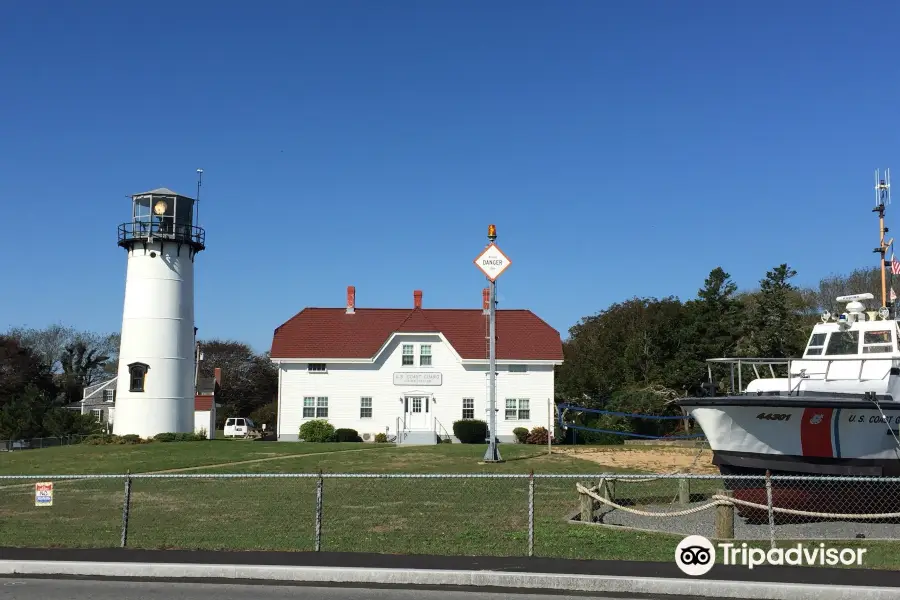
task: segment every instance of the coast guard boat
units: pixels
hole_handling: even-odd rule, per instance
[[[900,477],[900,353],[897,348],[900,329],[885,307],[877,312],[867,312],[861,301],[874,298],[871,293],[840,297],[837,302],[846,303],[846,312],[835,318],[826,312],[813,330],[801,359],[710,359],[710,381],[713,363],[728,364],[732,372],[732,395],[679,399],[676,404],[695,418],[711,446],[713,461],[723,475],[817,475],[881,477]],[[802,483],[793,490],[789,481],[773,484],[774,505],[820,512],[836,492],[841,513],[848,513],[850,503],[861,509],[860,502],[877,503],[879,512],[886,512],[885,496],[877,490],[853,482],[826,486],[818,482]],[[765,482],[755,479],[746,482],[726,479],[726,485],[739,499],[766,504]],[[755,376],[744,388],[743,380],[745,372],[752,371]],[[900,484],[889,495],[900,502]],[[787,376],[776,377],[775,367],[782,367]],[[760,371],[768,371],[771,376],[761,376]]]
[[[871,292],[836,298],[839,304],[846,304],[846,311],[835,317],[826,311],[813,329],[802,357],[795,359],[725,358],[708,360],[711,390],[707,397],[681,398],[675,402],[695,419],[711,446],[713,461],[723,475],[784,475],[868,477],[867,481],[802,482],[772,481],[773,505],[815,512],[880,513],[900,511],[900,484],[884,481],[884,477],[900,477],[900,352],[897,347],[900,328],[886,301],[885,255],[892,242],[884,242],[884,197],[889,185],[876,174],[876,209],[880,216],[881,244],[875,251],[881,253],[882,307],[877,311],[867,311],[863,301],[875,299]],[[745,480],[725,478],[726,486],[739,499],[760,504],[768,502],[763,478]],[[731,368],[731,383],[728,395],[716,397],[712,365],[725,364]],[[742,509],[740,514],[753,518],[756,513]],[[745,377],[752,372],[753,379],[744,387]]]

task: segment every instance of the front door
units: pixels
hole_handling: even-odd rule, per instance
[[[407,429],[429,429],[430,398],[426,396],[409,396],[405,397],[406,425]]]

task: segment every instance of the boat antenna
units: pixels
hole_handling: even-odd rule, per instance
[[[200,190],[202,183],[202,177],[203,169],[199,167],[196,171],[198,175],[197,185],[196,202],[196,208],[195,215],[198,227],[200,225],[199,220],[199,210]]]
[[[882,305],[884,307],[892,308],[892,303],[888,301],[887,295],[886,274],[886,254],[888,249],[892,246],[893,238],[885,245],[885,234],[890,230],[884,226],[884,213],[886,205],[890,203],[890,169],[885,169],[884,176],[881,175],[880,170],[876,169],[875,174],[875,189],[876,205],[873,211],[878,213],[879,217],[880,239],[880,246],[873,251],[880,254],[881,260],[881,271]]]

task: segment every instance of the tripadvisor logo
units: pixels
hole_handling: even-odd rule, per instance
[[[826,548],[824,543],[812,546],[806,546],[799,544],[785,548],[774,548],[767,550],[761,548],[749,547],[747,543],[718,543],[721,565],[741,565],[751,569],[760,565],[823,566],[835,566],[839,564],[846,566],[861,566],[867,549],[863,548]],[[699,576],[710,572],[716,561],[717,549],[708,538],[697,535],[685,537],[675,549],[675,561],[680,570],[689,576]]]

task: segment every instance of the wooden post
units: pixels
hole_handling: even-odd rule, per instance
[[[580,520],[584,523],[593,523],[594,499],[586,493],[582,493],[580,500],[581,513]]]
[[[679,504],[690,504],[690,480],[687,478],[680,478],[678,481],[679,484],[678,489]]]
[[[715,529],[716,539],[734,539],[734,504],[716,506]],[[719,490],[716,495],[724,496],[729,498],[733,498],[733,492],[726,490]]]

